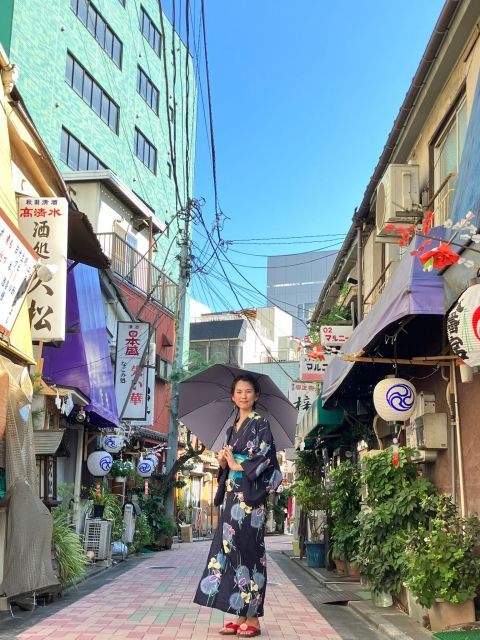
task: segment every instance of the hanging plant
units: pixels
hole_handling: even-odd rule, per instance
[[[133,476],[135,472],[135,468],[132,462],[124,460],[115,460],[112,465],[110,472],[113,477],[118,477],[127,478]]]

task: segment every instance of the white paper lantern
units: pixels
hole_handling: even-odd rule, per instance
[[[117,453],[123,448],[124,444],[124,439],[123,435],[118,435],[114,434],[112,435],[106,435],[103,439],[103,443],[102,445],[105,451],[112,453]]]
[[[480,366],[480,284],[475,284],[464,291],[455,304],[448,316],[447,323],[447,333],[450,344],[455,355],[462,359],[469,367]]]
[[[151,459],[147,458],[141,458],[138,464],[137,471],[141,477],[147,478],[152,475],[154,469],[154,465]]]
[[[414,411],[416,399],[416,391],[413,385],[405,379],[397,378],[387,378],[379,382],[374,389],[373,398],[376,411],[379,416],[386,421],[406,421]]]
[[[156,468],[158,464],[158,460],[157,456],[153,453],[149,454],[144,457],[144,460],[149,460],[152,462],[153,468],[154,469]]]
[[[107,475],[111,468],[113,463],[113,459],[109,452],[101,451],[96,451],[91,453],[88,457],[87,462],[87,467],[90,474],[96,477],[101,477]]]

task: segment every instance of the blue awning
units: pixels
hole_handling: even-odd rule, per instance
[[[77,388],[90,398],[90,403],[84,409],[92,414],[92,422],[101,426],[119,425],[114,386],[114,381],[105,316],[104,304],[101,292],[99,277],[97,269],[78,263],[68,275],[67,286],[67,304],[66,337],[65,342],[58,348],[44,346],[43,352],[44,364],[42,377],[51,384]]]
[[[417,256],[411,256],[410,249],[418,248],[424,239],[416,237],[413,241],[409,251],[404,255],[396,270],[386,285],[381,295],[368,314],[356,328],[341,350],[346,354],[363,354],[379,333],[385,329],[394,322],[409,316],[422,315],[444,315],[444,293],[443,278],[436,273],[423,271],[423,267]],[[326,369],[322,395],[324,405],[333,394],[337,391],[353,368],[356,363],[343,360],[341,356],[336,356]],[[435,237],[443,237],[445,228],[435,228],[432,233]]]
[[[471,223],[480,228],[480,87],[480,79],[478,80],[468,126],[451,209],[451,218],[454,223],[460,221],[470,211],[475,215]],[[445,285],[445,299],[446,309],[450,308],[453,303],[467,287],[469,279],[476,274],[462,265],[453,265],[447,269],[444,275]],[[461,255],[466,259],[473,260],[477,266],[480,262],[480,254],[467,249]],[[460,235],[455,238],[455,242],[462,243]],[[449,230],[450,237],[457,230]],[[480,245],[472,245],[475,249],[479,249]],[[458,252],[458,247],[454,248]]]

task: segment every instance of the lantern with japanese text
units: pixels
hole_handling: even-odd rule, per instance
[[[447,333],[450,344],[455,355],[462,359],[468,366],[473,367],[480,365],[480,284],[475,284],[465,290],[454,305],[448,316],[447,323]]]
[[[103,451],[93,451],[88,457],[87,462],[87,466],[88,470],[92,476],[97,477],[102,477],[108,474],[111,468],[113,463],[113,459],[110,453]]]
[[[124,439],[123,435],[115,434],[112,434],[104,436],[102,445],[105,451],[112,453],[118,453],[123,448],[124,444]]]
[[[404,379],[392,377],[379,381],[374,390],[373,397],[376,412],[384,421],[404,422],[412,415],[415,407],[416,397],[416,391],[414,387],[411,383]]]

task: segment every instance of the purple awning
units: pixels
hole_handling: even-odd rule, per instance
[[[419,247],[424,239],[416,237],[383,290],[381,295],[368,314],[356,328],[351,336],[342,349],[343,353],[352,354],[366,350],[380,332],[394,322],[408,316],[417,315],[444,315],[444,284],[443,277],[439,276],[437,271],[425,272],[419,258],[410,254],[410,250]],[[354,366],[354,362],[344,361],[340,356],[335,358],[327,368],[323,385],[322,398],[324,404],[339,388]],[[445,228],[434,228],[431,235],[438,238],[444,237]]]
[[[66,340],[59,348],[45,346],[43,350],[44,364],[42,377],[52,384],[77,388],[90,398],[90,403],[84,409],[92,414],[92,421],[102,426],[107,422],[118,426],[118,414],[115,396],[113,373],[105,317],[104,304],[101,292],[98,271],[94,268],[78,263],[68,275],[67,289]]]

